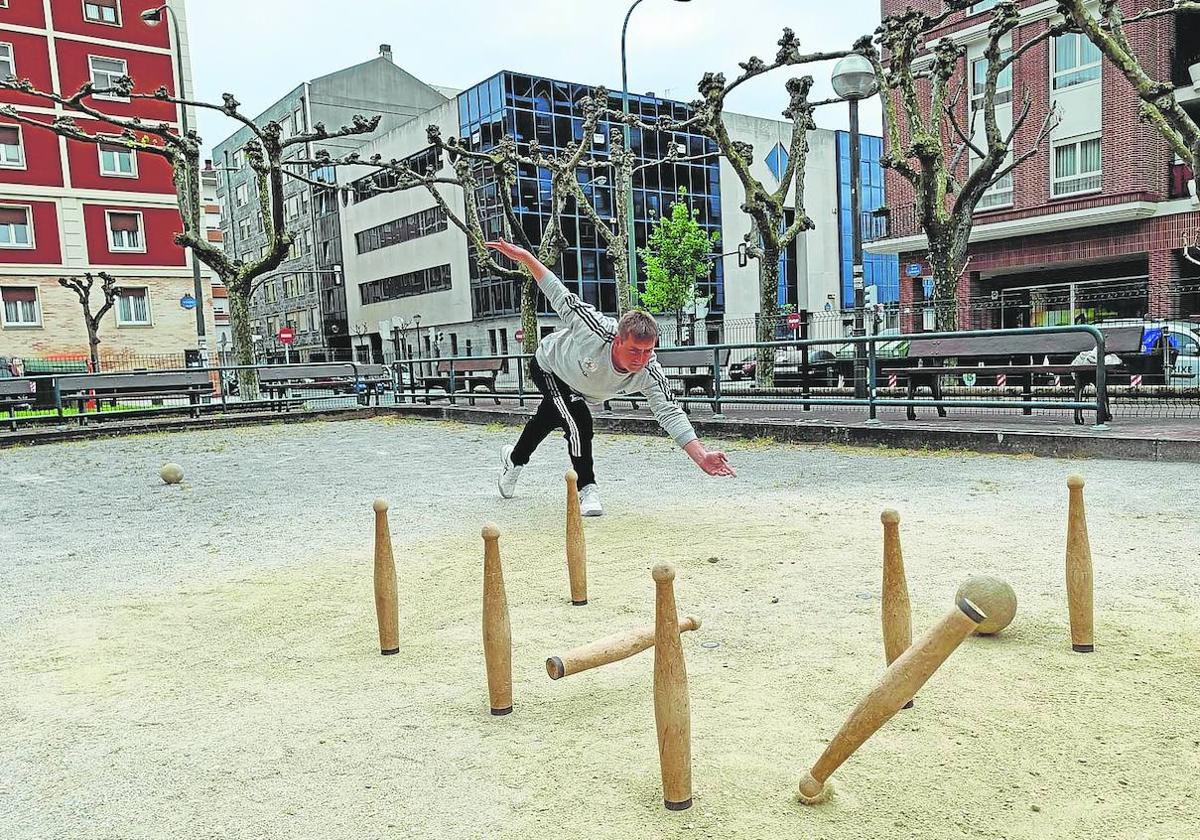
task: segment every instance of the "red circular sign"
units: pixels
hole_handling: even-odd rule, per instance
[[[519,343],[523,342],[524,338],[524,329],[518,328],[514,334],[515,341]]]
[[[277,334],[281,343],[289,345],[293,343],[295,339],[295,333],[293,329],[288,327],[282,327]]]
[[[787,325],[789,329],[797,330],[801,326],[802,320],[800,313],[792,313],[787,316]]]

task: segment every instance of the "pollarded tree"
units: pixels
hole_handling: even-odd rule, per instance
[[[238,365],[254,365],[254,358],[249,304],[255,279],[276,269],[287,256],[294,238],[285,225],[283,185],[286,176],[313,182],[304,173],[288,168],[296,165],[284,159],[286,149],[340,137],[371,134],[381,118],[355,115],[351,123],[331,131],[319,122],[309,130],[284,137],[281,125],[273,120],[261,126],[241,112],[238,100],[228,92],[220,105],[176,97],[164,86],[151,93],[137,92],[131,77],[123,76],[113,80],[110,87],[98,87],[88,80],[74,94],[39,89],[27,79],[0,80],[0,89],[18,90],[46,104],[60,106],[68,112],[48,123],[22,113],[10,105],[0,108],[0,114],[33,129],[50,131],[66,139],[95,144],[117,144],[165,159],[170,165],[183,228],[174,239],[216,274],[228,291],[234,357]],[[104,111],[95,104],[95,96],[108,96],[135,101],[156,101],[218,112],[250,129],[253,136],[243,149],[254,176],[255,194],[268,244],[260,257],[247,261],[231,259],[221,247],[208,241],[204,227],[204,205],[200,182],[202,142],[194,130],[181,134],[167,122],[150,122],[134,117],[122,117]],[[240,393],[251,399],[258,395],[258,381],[253,369],[239,373]],[[97,122],[98,126],[85,128],[76,118]]]
[[[640,251],[647,273],[645,289],[641,295],[641,303],[651,312],[669,311],[674,314],[676,322],[676,343],[682,343],[682,318],[685,307],[696,300],[696,283],[712,271],[712,265],[709,258],[714,245],[719,244],[720,236],[718,232],[707,233],[700,225],[696,218],[698,211],[689,205],[685,189],[681,188],[678,200],[671,203],[670,212],[659,218],[650,235],[646,248]]]
[[[1141,116],[1158,130],[1169,142],[1176,155],[1191,167],[1198,196],[1200,193],[1200,125],[1181,107],[1174,94],[1175,86],[1168,80],[1157,80],[1147,72],[1126,33],[1127,26],[1166,15],[1177,15],[1176,25],[1181,28],[1188,15],[1198,15],[1190,19],[1192,26],[1200,26],[1200,3],[1196,0],[1173,0],[1162,9],[1144,9],[1126,19],[1119,0],[1101,0],[1097,14],[1085,0],[1058,0],[1059,11],[1074,30],[1086,36],[1126,78],[1141,101]]]
[[[537,347],[537,285],[524,268],[512,268],[498,260],[484,245],[488,238],[484,228],[484,217],[499,209],[499,234],[536,254],[545,266],[555,268],[567,243],[561,229],[561,211],[579,187],[575,172],[582,167],[602,165],[584,160],[589,148],[584,139],[573,141],[556,154],[546,154],[536,142],[531,143],[528,154],[522,153],[514,137],[503,135],[492,149],[473,150],[456,137],[443,138],[439,125],[429,125],[426,138],[453,170],[453,175],[441,174],[446,164],[440,163],[435,171],[418,172],[402,160],[383,160],[379,154],[365,159],[355,152],[335,159],[323,153],[305,163],[315,167],[332,164],[344,167],[366,166],[393,175],[388,186],[378,188],[377,192],[401,192],[424,187],[451,223],[467,237],[470,253],[481,269],[496,276],[521,282],[521,311],[524,353],[532,353]],[[518,164],[546,169],[551,173],[548,220],[538,242],[532,242],[513,205]],[[601,88],[581,103],[583,115],[580,137],[591,138],[596,132],[608,91]],[[463,214],[455,213],[442,190],[447,187],[462,191]],[[495,199],[485,199],[485,183],[496,183]],[[497,206],[480,204],[484,201],[495,201]]]
[[[968,121],[959,115],[962,94],[968,83],[963,48],[950,38],[940,38],[926,54],[926,34],[940,27],[950,16],[971,6],[970,0],[953,0],[937,15],[909,8],[884,20],[874,36],[861,38],[854,47],[871,60],[879,80],[885,138],[881,166],[896,171],[913,187],[915,216],[928,239],[928,259],[933,275],[937,329],[952,330],[958,328],[957,283],[966,265],[975,209],[988,190],[1041,150],[1058,118],[1050,108],[1034,141],[1027,149],[1015,150],[1014,143],[1032,113],[1033,100],[1025,90],[1020,108],[1004,131],[997,116],[997,93],[999,76],[1035,46],[1068,30],[1066,24],[1052,25],[1012,49],[1003,51],[1000,43],[1017,29],[1019,18],[1015,1],[1001,0],[994,10],[983,55],[987,62],[985,88]],[[977,115],[983,116],[983,138],[981,143],[974,131]]]
[[[772,341],[780,314],[778,302],[780,256],[802,234],[816,226],[805,210],[804,176],[809,148],[808,133],[816,128],[813,116],[814,109],[823,103],[808,100],[814,79],[810,76],[789,79],[786,84],[789,102],[782,115],[792,123],[787,163],[776,187],[769,187],[753,176],[754,151],[751,145],[731,138],[723,117],[727,98],[744,83],[779,69],[841,58],[849,54],[849,49],[801,54],[798,40],[791,29],[784,29],[775,58],[770,64],[756,55],[739,64],[743,72],[730,83],[722,73],[705,73],[698,86],[702,99],[692,103],[694,114],[687,120],[677,122],[662,117],[653,126],[643,123],[635,117],[622,120],[642,129],[681,130],[692,128],[715,142],[722,156],[728,160],[742,186],[746,199],[740,208],[751,217],[751,231],[745,236],[748,256],[758,261],[760,309],[757,331],[758,341]],[[760,383],[767,385],[773,384],[774,352],[766,347],[758,352],[757,370]],[[789,209],[794,211],[794,221],[787,225],[786,216]]]
[[[103,318],[113,307],[121,293],[120,289],[116,286],[117,279],[104,271],[94,275],[88,271],[81,277],[60,277],[58,281],[60,285],[75,292],[80,302],[88,337],[90,358],[93,372],[100,372],[99,355],[98,349],[101,342],[99,335],[99,328]],[[93,312],[91,294],[97,276],[101,282],[100,290],[103,301],[99,309]]]

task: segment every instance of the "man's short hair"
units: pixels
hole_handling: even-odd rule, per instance
[[[633,338],[638,340],[657,339],[659,334],[656,320],[651,314],[643,310],[631,310],[622,315],[617,326],[617,333],[620,338]]]

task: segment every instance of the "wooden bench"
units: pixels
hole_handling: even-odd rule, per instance
[[[1081,401],[1084,388],[1096,385],[1095,364],[1044,363],[1051,358],[1071,358],[1095,348],[1093,337],[1083,332],[1065,332],[1006,336],[966,336],[937,339],[912,339],[909,344],[907,364],[881,366],[881,376],[895,375],[906,382],[907,399],[913,400],[919,387],[929,388],[933,400],[942,401],[941,378],[946,375],[983,377],[991,379],[997,388],[1011,376],[1021,388],[1022,400],[1030,403],[1035,377],[1071,377],[1075,402]],[[1134,326],[1104,330],[1106,354],[1120,355],[1140,352],[1142,327]],[[1107,407],[1107,392],[1097,395],[1103,410],[1098,412],[1098,422],[1104,422],[1112,417]],[[1075,424],[1083,424],[1082,409],[1075,409],[1074,417]],[[916,420],[915,405],[906,409],[907,419]],[[953,365],[935,364],[944,358],[957,360]],[[945,407],[940,405],[936,409],[939,417],[948,416]],[[957,364],[965,360],[978,360],[973,364]],[[1023,414],[1032,414],[1032,409],[1024,408]]]
[[[720,402],[715,389],[716,371],[725,369],[729,364],[730,348],[715,352],[716,363],[714,368],[714,350],[702,346],[681,348],[665,348],[656,351],[655,357],[668,380],[681,383],[683,396],[687,397],[694,388],[701,388],[708,399],[714,414],[720,414]],[[634,409],[638,408],[638,402],[645,399],[644,395],[632,395],[629,399]],[[690,413],[689,403],[683,402],[684,412]],[[611,410],[610,401],[604,401],[604,410]]]
[[[500,405],[500,399],[496,395],[496,379],[504,367],[506,360],[498,358],[478,358],[464,357],[453,359],[453,387],[455,391],[464,390],[469,394],[469,405],[475,405],[474,391],[478,386],[492,393],[496,405]],[[418,384],[424,389],[426,405],[430,403],[430,389],[440,388],[446,392],[448,397],[451,393],[451,360],[444,359],[437,363],[435,374],[414,377],[414,390]]]
[[[87,419],[83,408],[88,401],[96,400],[98,408],[102,400],[137,399],[149,399],[160,400],[173,397],[187,397],[190,416],[198,416],[202,398],[211,398],[214,392],[211,374],[205,370],[182,372],[134,372],[115,374],[89,374],[59,376],[56,381],[58,413],[61,419],[63,404],[78,404],[80,425],[86,425]],[[145,410],[165,410],[159,408]]]
[[[370,405],[371,396],[375,396],[375,403],[379,406],[381,393],[392,385],[392,377],[387,368],[380,364],[358,364],[334,362],[259,368],[259,386],[266,393],[275,410],[285,410],[295,404],[303,405],[303,398],[288,399],[288,390],[321,390],[336,393],[354,393],[359,405]]]
[[[0,382],[0,406],[7,409],[10,428],[15,431],[17,426],[15,415],[17,407],[30,404],[34,401],[36,393],[36,381],[32,379],[14,378],[2,378]]]

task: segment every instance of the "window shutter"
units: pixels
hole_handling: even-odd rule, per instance
[[[35,289],[30,287],[5,287],[2,291],[2,297],[5,302],[36,302],[37,297]]]
[[[109,219],[110,230],[117,231],[138,232],[140,228],[139,223],[139,218],[135,214],[119,213],[111,213]]]
[[[23,225],[28,224],[28,210],[21,208],[0,208],[0,224],[6,224]]]
[[[0,127],[0,145],[20,145],[20,130],[15,126],[4,125]]]

